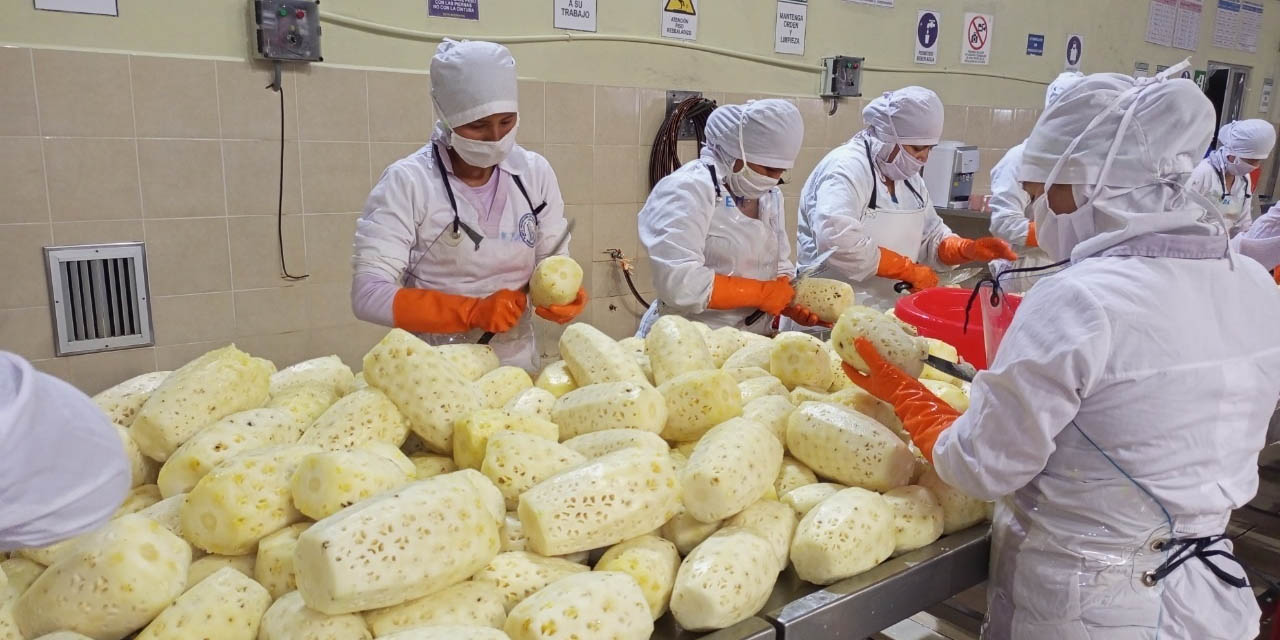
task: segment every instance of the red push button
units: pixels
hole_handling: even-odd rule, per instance
[[[301,19],[305,18],[306,14],[305,10],[299,9],[295,12],[295,16],[297,19]]]

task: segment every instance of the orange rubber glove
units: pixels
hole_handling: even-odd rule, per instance
[[[847,363],[842,363],[845,373],[855,384],[880,399],[893,405],[896,414],[916,445],[929,462],[933,463],[933,449],[937,439],[960,415],[956,410],[932,393],[919,381],[885,360],[876,350],[870,341],[859,337],[855,342],[855,350],[867,362],[870,374],[862,374]]]
[[[986,237],[974,240],[952,235],[944,238],[938,247],[937,254],[940,262],[953,266],[973,262],[986,262],[997,259],[1016,260],[1017,256],[1010,245],[1002,239],[991,237]]]
[[[563,305],[551,305],[544,307],[535,307],[535,313],[545,319],[560,324],[566,324],[578,316],[583,310],[588,300],[588,296],[584,289],[580,288],[576,298],[572,301]]]
[[[1028,228],[1028,232],[1026,240],[1026,246],[1029,247],[1034,248],[1038,247],[1038,241],[1036,233],[1036,226],[1034,222],[1030,222]]]
[[[772,281],[766,281],[716,274],[714,278],[713,287],[708,307],[712,309],[723,310],[742,308],[756,308],[773,315],[779,315],[790,303],[796,294],[787,276],[781,276]]]
[[[1280,267],[1277,267],[1273,272],[1273,278],[1278,285],[1280,285]]]
[[[881,247],[877,276],[907,282],[911,284],[913,290],[917,291],[937,287],[939,283],[936,273],[929,267],[915,263],[904,256],[888,249]]]
[[[785,316],[802,326],[811,327],[815,326],[832,327],[832,323],[823,322],[817,315],[805,307],[795,305],[791,305],[782,310],[781,315]]]
[[[478,328],[492,333],[503,333],[513,328],[523,315],[527,304],[527,294],[512,290],[500,290],[484,298],[476,298],[421,289],[401,288],[393,300],[393,320],[396,327],[417,333],[459,333]]]

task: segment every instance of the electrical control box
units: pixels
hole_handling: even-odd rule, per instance
[[[294,61],[322,61],[321,50],[321,28],[319,22],[318,0],[253,0],[253,7],[256,27],[257,53],[263,58],[271,60]]]
[[[823,71],[821,88],[818,94],[822,97],[856,97],[861,96],[861,75],[864,59],[860,57],[840,56],[822,58]]]

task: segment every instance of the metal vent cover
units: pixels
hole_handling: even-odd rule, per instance
[[[50,247],[44,249],[54,328],[56,355],[61,356],[133,348],[153,345],[153,329],[149,303],[149,288],[144,244],[140,242],[127,243]]]

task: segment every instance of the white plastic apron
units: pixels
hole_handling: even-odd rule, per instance
[[[514,177],[509,174],[496,177],[508,184],[499,184],[498,188],[508,190],[497,237],[486,237],[481,233],[476,212],[462,200],[453,203],[459,229],[455,233],[453,224],[447,224],[419,255],[411,255],[411,266],[405,273],[404,286],[439,290],[445,293],[474,297],[485,297],[501,289],[521,290],[528,285],[536,260],[535,247],[538,232],[536,218],[526,197],[514,185]],[[531,372],[537,371],[538,364],[531,310],[527,308],[519,323],[508,332],[495,335],[490,344],[504,365],[517,366]],[[464,333],[448,334],[418,334],[424,341],[434,345],[478,342],[484,332],[476,329]],[[439,282],[455,283],[441,289]],[[432,153],[439,153],[440,146],[433,145]],[[441,171],[442,179],[448,180],[448,172]],[[478,247],[468,231],[480,240]]]
[[[930,206],[909,189],[907,181],[901,181],[895,191],[898,203],[881,203],[874,191],[871,200],[861,219],[864,230],[880,247],[901,254],[913,262],[918,261],[927,213]],[[900,281],[872,275],[860,282],[852,282],[858,304],[884,311],[892,309],[900,296],[893,288]],[[880,189],[880,177],[867,144],[867,160],[871,169],[873,190]],[[896,207],[913,199],[920,205],[914,209],[884,208],[883,204]]]
[[[1194,638],[1208,640],[1246,640],[1256,634],[1258,609],[1251,589],[1228,586],[1209,564],[1234,577],[1244,577],[1238,561],[1224,557],[1192,557],[1152,582],[1145,580],[1178,553],[1168,540],[1219,536],[1226,528],[1230,512],[1183,515],[1168,510],[1092,439],[1098,435],[1127,429],[1129,425],[1086,422],[1078,416],[1055,439],[1056,448],[1038,479],[997,501],[992,526],[992,549],[987,616],[982,631],[983,640],[1109,640]],[[1210,259],[1222,255],[1220,236],[1186,241],[1185,259]],[[1146,248],[1160,241],[1141,236],[1121,246],[1100,253],[1104,256],[1141,256],[1156,253]],[[1109,520],[1101,521],[1087,513],[1079,503],[1122,505]],[[1062,492],[1063,478],[1089,479],[1089,491]],[[1206,548],[1211,552],[1232,552],[1231,540],[1219,540]]]
[[[758,200],[757,219],[750,218],[739,210],[731,195],[721,188],[715,171],[710,165],[706,165],[713,180],[717,180],[717,195],[704,248],[704,265],[718,274],[767,281],[776,280],[780,255],[776,229],[770,224],[783,224],[781,212],[772,210],[771,204],[779,201],[775,191]],[[700,314],[683,314],[690,320],[704,322],[713,329],[729,326],[754,333],[765,334],[771,332],[773,317],[766,314],[748,327],[744,320],[755,311],[752,307],[726,310],[708,309]],[[654,300],[641,321],[637,335],[644,338],[652,325],[660,316],[671,312],[664,310],[660,300]]]

